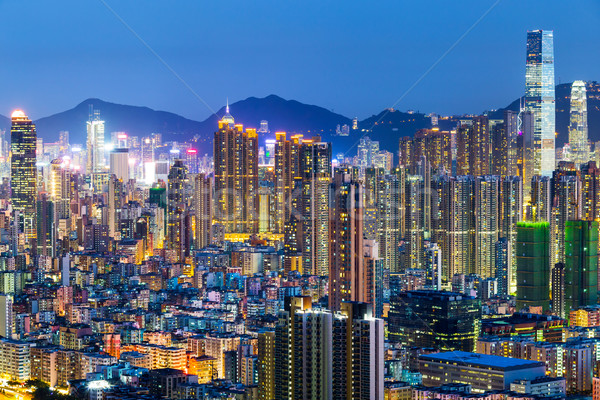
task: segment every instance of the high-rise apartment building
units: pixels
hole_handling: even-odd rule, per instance
[[[474,208],[475,226],[474,238],[475,268],[475,273],[483,278],[487,278],[495,276],[494,246],[499,236],[500,197],[501,183],[499,176],[489,176],[479,176],[475,178]]]
[[[365,269],[363,253],[363,186],[357,179],[358,171],[349,167],[336,169],[331,188],[330,205],[329,209],[331,214],[330,223],[330,240],[329,299],[329,308],[338,311],[343,301],[365,301],[364,294],[364,278]]]
[[[564,237],[565,235],[565,281],[564,289],[565,311],[565,315],[580,307],[597,304],[598,292],[598,221],[569,220],[565,224]]]
[[[213,199],[213,183],[212,178],[202,173],[194,176],[194,204],[195,222],[194,245],[196,249],[201,249],[209,245],[212,240]]]
[[[177,159],[171,167],[168,175],[167,202],[167,244],[166,248],[175,252],[175,258],[177,262],[182,262],[189,253],[190,249],[190,243],[189,238],[191,233],[188,231],[189,223],[189,219],[186,194],[186,186],[188,181],[186,168],[182,160]]]
[[[330,399],[364,399],[383,398],[383,321],[373,317],[371,307],[363,303],[342,303],[340,312],[312,308],[311,299],[307,297],[288,297],[285,301],[285,308],[278,313],[278,321],[274,332],[259,333],[259,381],[259,399],[325,398]]]
[[[302,244],[300,248],[302,252],[303,273],[324,276],[329,275],[330,265],[330,217],[329,213],[331,173],[331,144],[321,141],[320,137],[316,137],[311,140],[304,140],[300,149],[301,189],[300,210],[299,214],[301,221],[299,225],[302,229]]]
[[[555,168],[555,92],[554,69],[553,31],[543,30],[535,30],[527,32],[526,75],[525,110],[533,114],[534,123],[533,138],[534,157],[533,162],[534,175],[550,176]]]
[[[36,237],[36,216],[37,182],[36,152],[37,138],[35,125],[21,110],[17,110],[12,113],[11,140],[11,202],[14,209],[18,215],[19,229],[25,236],[25,247],[29,248]]]
[[[214,215],[219,224],[223,225],[226,233],[258,233],[258,137],[255,129],[248,129],[244,130],[241,124],[235,124],[227,106],[227,113],[219,122],[219,127],[214,136],[213,148],[214,159],[215,181]]]

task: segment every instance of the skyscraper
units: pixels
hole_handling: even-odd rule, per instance
[[[569,142],[572,156],[572,160],[578,169],[582,164],[590,160],[590,147],[588,139],[587,97],[585,82],[579,80],[573,82],[571,91],[570,108]]]
[[[37,229],[37,254],[50,257],[56,257],[56,223],[55,204],[52,202],[48,193],[42,192],[38,194],[37,207],[37,211],[36,215],[37,219],[36,223]]]
[[[550,227],[548,222],[530,222],[522,221],[517,223],[517,238],[516,247],[517,269],[517,297],[516,304],[518,310],[524,307],[531,306],[541,306],[543,310],[549,309],[550,256]]]
[[[110,154],[110,174],[114,174],[118,179],[125,183],[129,181],[129,148],[115,148]]]
[[[90,115],[87,124],[87,154],[86,173],[88,174],[105,172],[105,162],[104,149],[105,145],[104,130],[104,121],[100,119],[100,114],[99,110],[94,110],[90,107]]]
[[[495,276],[494,246],[498,239],[500,206],[499,202],[500,198],[500,176],[478,176],[475,180],[474,206],[475,216],[475,239],[473,244],[475,255],[475,271],[481,278],[487,278]]]
[[[215,186],[214,211],[216,220],[225,227],[225,233],[258,233],[258,137],[255,129],[248,129],[244,130],[241,124],[236,125],[233,118],[229,113],[229,109],[227,105],[226,114],[219,122],[219,129],[215,132],[213,146],[215,178]]]
[[[525,109],[533,114],[534,122],[533,142],[534,154],[534,175],[550,176],[555,168],[555,93],[554,70],[553,31],[543,30],[528,31],[527,39],[526,74]]]
[[[324,276],[329,275],[330,263],[330,220],[329,209],[331,170],[331,143],[321,142],[320,137],[315,137],[311,140],[302,141],[300,158],[301,178],[301,193],[300,210],[302,234],[302,253],[303,273]]]
[[[284,310],[279,311],[277,324],[274,332],[264,332],[259,334],[259,379],[259,399],[293,399],[312,398],[335,399],[383,399],[383,321],[373,317],[371,306],[363,303],[342,303],[340,312],[333,312],[323,309],[313,309],[310,297],[286,297]]]
[[[333,182],[331,186],[330,205],[329,209],[331,214],[330,227],[331,232],[329,282],[329,305],[332,310],[339,310],[342,301],[365,301],[363,285],[366,283],[363,275],[365,270],[363,254],[363,186],[354,178],[353,173],[357,178],[358,172],[349,167],[336,169]]]
[[[186,228],[187,210],[187,203],[185,191],[185,186],[187,182],[187,172],[183,160],[177,159],[170,169],[168,177],[167,200],[167,244],[166,248],[175,252],[175,261],[180,262],[184,261],[190,250],[188,238],[190,234]]]
[[[213,188],[212,178],[208,177],[204,174],[197,174],[194,179],[194,197],[195,227],[194,244],[196,249],[201,249],[209,245],[212,239],[212,222],[213,214],[212,210],[213,194],[212,192]]]
[[[35,239],[36,235],[36,216],[37,182],[36,151],[37,138],[35,126],[22,110],[17,110],[12,113],[11,142],[11,188],[12,192],[11,197],[13,209],[19,214],[19,230],[24,233],[27,248],[32,245],[31,241]]]

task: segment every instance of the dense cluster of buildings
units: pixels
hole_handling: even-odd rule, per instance
[[[572,83],[569,145],[555,150],[553,36],[551,31],[528,32],[525,102],[519,112],[506,111],[499,120],[486,115],[457,118],[454,129],[445,131],[436,126],[416,132],[413,138],[399,138],[399,161],[366,136],[360,139],[356,156],[333,158],[331,145],[320,137],[278,132],[270,139],[266,120],[258,131],[236,123],[228,107],[213,136],[213,158],[198,156],[199,138],[186,142],[163,142],[159,133],[140,138],[114,131],[109,139],[98,109],[89,113],[86,146],[70,144],[66,131],[55,144],[38,140],[35,125],[20,109],[12,114],[9,174],[0,185],[0,372],[15,391],[20,384],[33,379],[88,399],[205,399],[458,399],[521,400],[565,397],[567,393],[589,393],[600,384],[600,312],[598,306],[598,241],[600,213],[600,152],[588,143],[585,82]]]

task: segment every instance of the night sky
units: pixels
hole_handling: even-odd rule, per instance
[[[128,24],[216,111],[228,96],[231,102],[254,96],[273,94],[332,109],[349,117],[365,118],[393,104],[496,0],[442,1],[323,1],[173,0],[169,1],[104,0]],[[0,114],[9,115],[12,109],[21,107],[34,119],[71,108],[88,97],[175,112],[192,119],[203,120],[211,113],[107,8],[101,0],[47,1],[0,0]],[[526,30],[531,29],[554,29],[556,81],[600,80],[600,1],[528,0],[502,0],[428,76],[398,104],[397,108],[442,113],[478,113],[487,109],[504,106],[521,94],[524,84]]]

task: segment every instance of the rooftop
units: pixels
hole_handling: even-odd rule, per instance
[[[532,361],[492,355],[488,355],[459,351],[453,351],[451,352],[445,352],[422,355],[419,358],[423,360],[452,362],[461,365],[488,367],[504,370],[524,369],[528,368],[544,366],[543,362]]]

